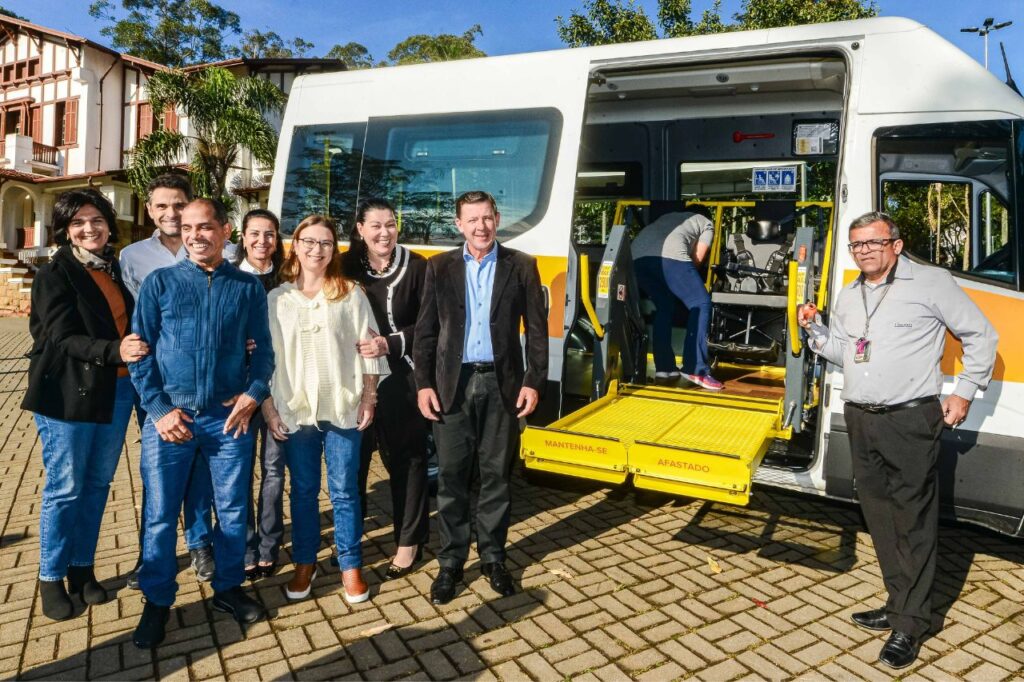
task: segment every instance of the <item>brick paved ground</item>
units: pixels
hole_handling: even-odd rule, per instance
[[[155,655],[137,650],[129,640],[142,606],[139,593],[125,590],[123,577],[135,560],[137,541],[138,444],[133,430],[111,492],[97,555],[98,575],[117,598],[57,624],[42,617],[35,587],[38,560],[37,515],[43,476],[38,442],[30,416],[19,411],[24,362],[0,360],[0,376],[0,602],[0,678],[327,679],[461,678],[562,680],[777,679],[887,679],[889,672],[874,662],[883,638],[850,625],[847,614],[860,607],[878,605],[882,586],[869,539],[854,508],[760,490],[748,509],[694,501],[648,498],[591,487],[541,488],[518,479],[508,562],[525,589],[511,598],[496,599],[471,558],[465,590],[448,606],[434,608],[425,597],[438,566],[434,560],[406,579],[386,584],[379,582],[391,550],[387,483],[379,467],[374,468],[365,548],[373,601],[353,607],[344,602],[337,572],[328,568],[325,542],[312,600],[288,604],[282,591],[290,571],[257,583],[255,592],[274,616],[244,631],[229,618],[208,608],[209,586],[195,581],[180,544],[181,588],[166,642]],[[903,676],[916,679],[1003,680],[1024,675],[1024,544],[965,526],[942,528],[936,620],[944,629],[925,644],[919,662]],[[23,354],[28,342],[24,326],[0,324],[0,358]]]

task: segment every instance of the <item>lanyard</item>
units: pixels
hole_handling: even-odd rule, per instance
[[[874,309],[869,314],[866,293],[866,284],[862,281],[860,285],[862,301],[866,317],[865,322],[864,331],[861,338],[868,338],[870,321],[878,310],[893,285],[893,281],[888,281],[885,286],[886,288],[882,293]]]

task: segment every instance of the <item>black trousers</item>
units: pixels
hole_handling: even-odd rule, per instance
[[[366,498],[369,467],[373,451],[378,449],[390,479],[394,529],[394,542],[400,546],[426,545],[429,538],[429,494],[427,474],[427,423],[418,409],[413,375],[411,371],[398,372],[385,378],[378,387],[378,402],[373,423],[361,439],[360,485],[363,517],[367,513]]]
[[[851,440],[852,462],[857,492],[878,559],[888,597],[885,609],[893,629],[918,637],[925,635],[931,627],[931,594],[936,565],[939,503],[937,473],[937,463],[943,420],[941,404],[935,401],[907,409],[883,414],[870,413],[849,405],[845,406],[844,412]]]
[[[510,475],[518,450],[520,432],[518,419],[504,408],[494,372],[474,372],[469,365],[463,367],[453,405],[433,427],[439,467],[437,501],[440,536],[439,564],[444,567],[461,569],[467,560],[471,541],[471,519],[470,490],[475,477],[479,475],[480,486],[475,519],[479,557],[483,563],[504,561],[511,506]]]

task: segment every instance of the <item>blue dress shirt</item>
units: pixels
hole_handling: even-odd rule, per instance
[[[463,362],[493,362],[494,358],[491,337],[490,320],[491,299],[499,245],[495,243],[489,253],[479,262],[470,254],[466,245],[463,246],[463,256],[466,266],[466,321],[463,354]]]

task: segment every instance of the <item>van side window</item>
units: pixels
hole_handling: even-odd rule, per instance
[[[367,129],[365,152],[359,185],[359,196],[387,196],[396,207],[401,242],[417,244],[457,244],[463,241],[454,224],[454,202],[458,195],[471,189],[483,189],[495,196],[501,216],[498,239],[506,239],[526,231],[538,223],[546,211],[561,127],[561,116],[555,108],[370,119]]]
[[[312,214],[323,214],[336,220],[343,235],[349,233],[355,212],[360,169],[362,162],[362,147],[366,123],[298,126],[294,128],[286,175],[281,214],[281,232],[289,236],[301,220]]]
[[[880,208],[892,216],[900,228],[905,250],[911,257],[949,269],[961,275],[1013,286],[1018,282],[1017,243],[1012,196],[1014,189],[1011,127],[1008,122],[986,121],[883,128],[876,135],[878,158]]]

